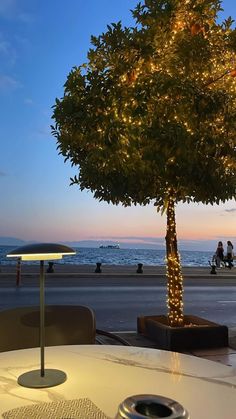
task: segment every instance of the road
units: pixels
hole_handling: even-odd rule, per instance
[[[46,304],[80,304],[89,306],[95,311],[97,324],[98,328],[110,331],[127,331],[136,330],[136,320],[139,315],[151,315],[166,314],[166,287],[163,285],[154,285],[153,281],[146,285],[133,285],[128,283],[114,284],[105,283],[101,282],[97,285],[94,281],[87,286],[83,283],[77,286],[54,286],[46,287]],[[221,324],[229,326],[236,326],[236,283],[227,284],[227,280],[225,283],[211,285],[211,283],[204,285],[193,284],[185,286],[184,299],[185,314],[193,314]],[[27,286],[22,287],[2,287],[0,293],[0,309],[17,306],[28,305],[39,305],[39,288]]]

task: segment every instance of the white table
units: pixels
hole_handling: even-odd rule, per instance
[[[113,418],[117,411],[118,405],[128,396],[138,394],[155,394],[165,396],[176,400],[188,410],[192,419],[236,419],[236,372],[233,368],[195,357],[177,353],[145,348],[118,346],[80,345],[73,346],[48,347],[45,354],[46,368],[57,368],[65,371],[68,377],[67,381],[59,386],[43,389],[28,389],[17,384],[17,377],[24,372],[39,368],[39,349],[31,349],[0,353],[0,414],[11,409],[26,405],[63,400],[83,398],[88,398],[108,416]]]

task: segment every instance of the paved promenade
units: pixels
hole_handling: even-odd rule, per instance
[[[86,283],[86,285],[96,282],[96,284],[105,283],[108,281],[110,285],[124,281],[127,286],[128,283],[137,285],[146,284],[153,284],[166,285],[166,266],[143,266],[143,273],[137,274],[137,266],[129,265],[102,265],[101,269],[102,273],[95,273],[96,265],[86,265],[54,264],[54,273],[46,273],[48,266],[45,262],[45,270],[47,286],[55,286],[55,282],[59,286],[67,286]],[[217,284],[219,287],[224,279],[224,285],[236,285],[236,266],[232,269],[225,268],[217,269],[215,275],[211,275],[211,266],[205,267],[184,267],[182,271],[184,279],[189,286],[197,280],[200,285],[212,285]],[[33,286],[38,285],[39,269],[39,265],[30,265],[22,263],[21,268],[21,285],[25,284]],[[0,286],[14,286],[16,281],[16,265],[0,265]]]
[[[102,265],[102,273],[94,273],[96,266],[88,265],[84,265],[54,264],[54,273],[46,273],[46,286],[49,287],[94,286],[104,286],[109,284],[109,286],[123,285],[138,286],[152,286],[157,285],[166,286],[166,267],[161,267],[143,266],[143,274],[136,273],[137,266],[126,266]],[[223,286],[236,287],[236,267],[230,270],[226,268],[217,269],[215,276],[211,274],[211,266],[201,268],[197,267],[187,267],[183,268],[183,274],[185,285],[192,286],[215,286],[219,287]],[[216,349],[192,351],[189,354],[202,357],[236,367],[236,325],[229,328],[230,341],[229,347]],[[23,291],[24,287],[39,287],[39,265],[29,265],[23,263],[21,267],[21,272],[20,287]],[[0,265],[0,287],[9,288],[16,288],[16,265],[8,266]],[[156,348],[155,343],[139,335],[135,331],[125,332],[120,332],[118,329],[117,334],[127,340],[131,345],[136,346],[151,347]],[[103,343],[113,343],[105,339]],[[45,263],[45,271],[49,266]]]

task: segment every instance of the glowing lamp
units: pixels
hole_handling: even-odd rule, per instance
[[[40,262],[40,337],[39,341],[40,347],[40,354],[41,366],[40,370],[29,371],[23,374],[18,377],[18,383],[24,387],[33,388],[45,388],[55,386],[65,382],[67,378],[65,372],[55,369],[45,369],[44,365],[45,363],[44,359],[45,345],[45,313],[44,290],[44,284],[45,280],[44,271],[44,260],[51,260],[60,259],[64,256],[69,255],[75,255],[76,252],[71,248],[65,245],[50,243],[43,243],[39,244],[32,244],[20,247],[10,252],[6,257],[14,257],[19,258],[24,261],[39,260]]]

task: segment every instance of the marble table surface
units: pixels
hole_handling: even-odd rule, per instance
[[[25,388],[17,384],[17,379],[19,375],[30,370],[39,369],[39,349],[29,349],[0,353],[0,417],[7,411],[18,407],[47,402],[54,402],[85,398],[89,399],[110,418],[114,418],[117,412],[119,404],[129,396],[140,394],[154,394],[164,396],[176,400],[185,407],[190,414],[190,419],[231,419],[236,418],[236,369],[214,362],[188,355],[154,349],[133,347],[101,345],[77,345],[75,346],[62,346],[46,348],[45,356],[46,368],[54,368],[63,370],[67,375],[67,381],[59,386],[43,389],[33,389]]]

